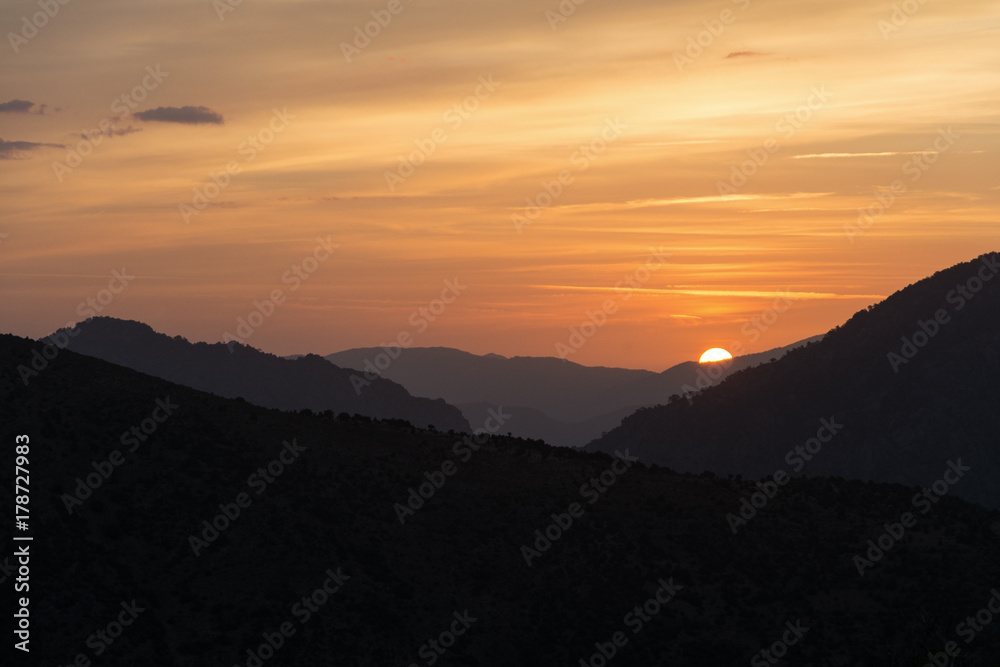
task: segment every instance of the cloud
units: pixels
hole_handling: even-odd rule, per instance
[[[770,52],[742,51],[735,51],[729,53],[725,58],[729,59],[733,58],[742,57],[753,57],[771,55]]]
[[[920,155],[927,151],[883,151],[881,152],[831,153],[805,154],[792,156],[793,159],[833,159],[863,157],[882,157],[889,156]]]
[[[868,294],[845,294],[829,292],[745,290],[727,289],[640,288],[631,288],[631,291],[652,294],[702,296],[744,297],[753,298],[789,297],[799,300],[840,300],[863,299],[886,299],[886,295]],[[529,285],[529,287],[546,290],[567,290],[596,292],[621,291],[620,287],[562,285]]]
[[[81,133],[79,136],[84,139],[88,140],[92,137],[101,135],[110,137],[119,136],[123,136],[142,131],[142,128],[134,128],[131,124],[126,127],[121,129],[117,129],[112,126],[105,130],[99,130],[87,133]]]
[[[558,205],[554,207],[566,210],[593,211],[605,211],[626,210],[687,204],[718,203],[737,201],[784,199],[793,199],[830,196],[834,193],[828,192],[799,192],[782,194],[736,194],[666,198],[655,199],[651,198],[621,202],[597,202],[577,204]]]
[[[224,124],[223,115],[204,106],[184,106],[182,107],[161,107],[136,113],[132,115],[139,120],[167,122],[186,124]]]
[[[63,144],[40,143],[24,141],[6,141],[0,138],[0,160],[15,159],[25,159],[24,152],[45,148],[65,148]]]
[[[0,104],[0,112],[5,113],[26,113],[30,111],[36,106],[35,103],[25,100],[15,99]],[[33,112],[41,115],[45,113],[46,105],[41,103]]]

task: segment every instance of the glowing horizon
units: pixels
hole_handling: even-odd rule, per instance
[[[827,332],[855,312],[940,269],[997,248],[1000,3],[961,0],[893,19],[893,4],[715,2],[584,4],[558,19],[558,3],[515,2],[475,7],[408,2],[366,41],[358,37],[386,3],[245,2],[219,14],[211,1],[178,0],[142,7],[119,0],[66,4],[31,36],[1,49],[0,157],[6,213],[0,225],[4,331],[37,338],[80,318],[80,305],[106,289],[116,270],[136,275],[99,313],[145,322],[160,332],[217,342],[280,290],[284,296],[245,342],[279,355],[376,346],[409,334],[415,346],[451,346],[479,354],[561,356],[581,364],[660,369],[697,357],[713,341],[740,341],[750,354]],[[14,35],[38,5],[18,2],[1,11]],[[595,330],[579,347],[568,342],[588,322]]]

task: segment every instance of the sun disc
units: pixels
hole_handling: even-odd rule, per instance
[[[732,359],[732,355],[724,349],[720,348],[711,348],[702,354],[699,360],[699,363],[714,362],[722,361]]]

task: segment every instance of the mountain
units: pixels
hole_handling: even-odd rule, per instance
[[[713,365],[713,378],[707,375],[705,365],[687,361],[662,372],[604,367],[589,367],[554,357],[505,357],[496,354],[478,355],[450,348],[357,348],[328,355],[326,359],[339,366],[356,369],[359,378],[384,377],[402,385],[414,395],[442,399],[461,408],[471,425],[481,424],[484,409],[504,410],[513,416],[508,427],[512,434],[566,446],[582,446],[619,424],[622,417],[640,408],[665,402],[669,396],[710,384],[738,370],[782,356],[787,350],[808,343],[810,339],[785,347],[737,357],[731,361]]]
[[[241,397],[253,404],[277,409],[346,412],[378,418],[400,418],[419,426],[434,425],[437,429],[468,431],[470,426],[458,409],[440,400],[413,397],[401,386],[389,380],[378,379],[358,392],[351,381],[352,371],[340,368],[315,355],[309,355],[292,360],[280,358],[237,343],[192,343],[179,336],[172,337],[156,332],[146,324],[106,317],[94,317],[76,325],[76,335],[69,329],[62,329],[52,335],[68,341],[67,349],[104,360],[164,379],[229,398]]]
[[[542,440],[549,444],[559,446],[578,447],[589,442],[599,435],[619,425],[624,417],[634,412],[634,408],[624,408],[577,422],[564,422],[551,417],[539,410],[522,406],[506,407],[500,404],[478,403],[457,405],[470,424],[480,427],[493,414],[502,412],[506,417],[502,432],[535,440]]]
[[[947,496],[901,535],[896,520],[916,489],[832,479],[792,479],[735,535],[726,519],[757,491],[752,482],[682,474],[621,459],[502,436],[483,436],[477,441],[356,415],[278,411],[204,393],[66,349],[54,354],[40,342],[0,334],[0,437],[7,445],[9,472],[0,482],[0,501],[13,510],[15,452],[31,477],[25,536],[32,542],[10,542],[4,521],[0,580],[30,577],[30,650],[6,661],[17,665],[227,665],[279,667],[305,665],[546,665],[613,664],[727,667],[736,664],[769,664],[777,652],[802,667],[922,665],[954,643],[966,664],[990,665],[1000,649],[996,622],[974,633],[966,620],[992,603],[1000,576],[1000,514]]]
[[[819,341],[792,351],[778,361],[739,372],[692,398],[642,410],[624,420],[621,425],[587,447],[591,450],[611,451],[627,445],[644,460],[680,471],[734,474],[757,478],[783,470],[789,474],[830,475],[877,481],[929,485],[941,478],[952,460],[972,469],[949,492],[991,507],[1000,507],[1000,382],[1000,286],[998,254],[991,253],[934,274],[861,311]],[[833,437],[821,420],[842,425]],[[816,451],[795,452],[803,446]]]

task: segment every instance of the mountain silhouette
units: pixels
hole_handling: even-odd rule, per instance
[[[788,350],[814,339],[808,339],[785,347],[738,357],[710,368],[696,362],[684,362],[659,373],[646,370],[586,366],[554,357],[506,357],[496,354],[478,355],[445,347],[387,348],[356,348],[328,355],[326,359],[339,366],[356,369],[359,378],[384,377],[405,386],[413,395],[441,399],[460,408],[469,423],[478,427],[489,410],[502,409],[512,417],[505,425],[505,432],[562,446],[582,446],[618,425],[623,417],[641,407],[663,403],[672,395],[712,384],[738,370],[782,356]]]
[[[34,364],[42,342],[0,334],[0,399],[5,407],[0,436],[9,446],[28,441],[31,474],[30,651],[15,662],[26,665],[85,664],[134,665],[390,665],[429,664],[481,666],[602,664],[602,654],[617,653],[614,664],[728,666],[750,662],[791,630],[807,633],[788,650],[789,665],[917,665],[955,639],[956,624],[987,604],[1000,578],[1000,514],[947,496],[860,575],[854,556],[866,555],[916,489],[824,478],[791,480],[739,534],[732,534],[725,518],[756,490],[751,482],[681,474],[613,457],[497,435],[477,439],[474,451],[466,438],[357,415],[277,411],[205,393],[63,349],[24,384],[20,369]],[[992,625],[960,649],[970,664],[988,664],[1000,648],[1000,637]],[[8,586],[17,572],[16,543],[0,561]],[[14,507],[13,475],[0,484],[0,498]],[[464,634],[444,639],[448,653],[440,654],[429,644],[454,628]]]
[[[792,351],[776,362],[741,371],[686,400],[677,398],[668,404],[636,411],[617,428],[587,446],[589,450],[610,451],[627,446],[643,460],[687,472],[709,471],[758,478],[783,470],[788,474],[821,475],[929,486],[956,460],[971,468],[950,493],[992,507],[1000,507],[1000,382],[1000,278],[996,252],[940,271],[891,295],[884,301],[859,312],[818,341]],[[844,426],[830,439],[830,429],[818,434],[823,419]],[[806,446],[805,454],[793,450]]]
[[[61,329],[54,334],[68,340],[67,349],[104,360],[180,384],[228,398],[240,397],[256,405],[285,410],[311,410],[355,413],[376,418],[399,418],[422,427],[430,425],[443,430],[469,430],[469,425],[458,409],[441,400],[414,397],[401,386],[389,380],[378,379],[359,392],[351,382],[352,371],[340,368],[313,354],[292,360],[275,356],[238,343],[192,343],[179,336],[172,337],[157,332],[144,323],[105,317],[94,317],[76,325],[76,335],[71,336],[69,330]]]

